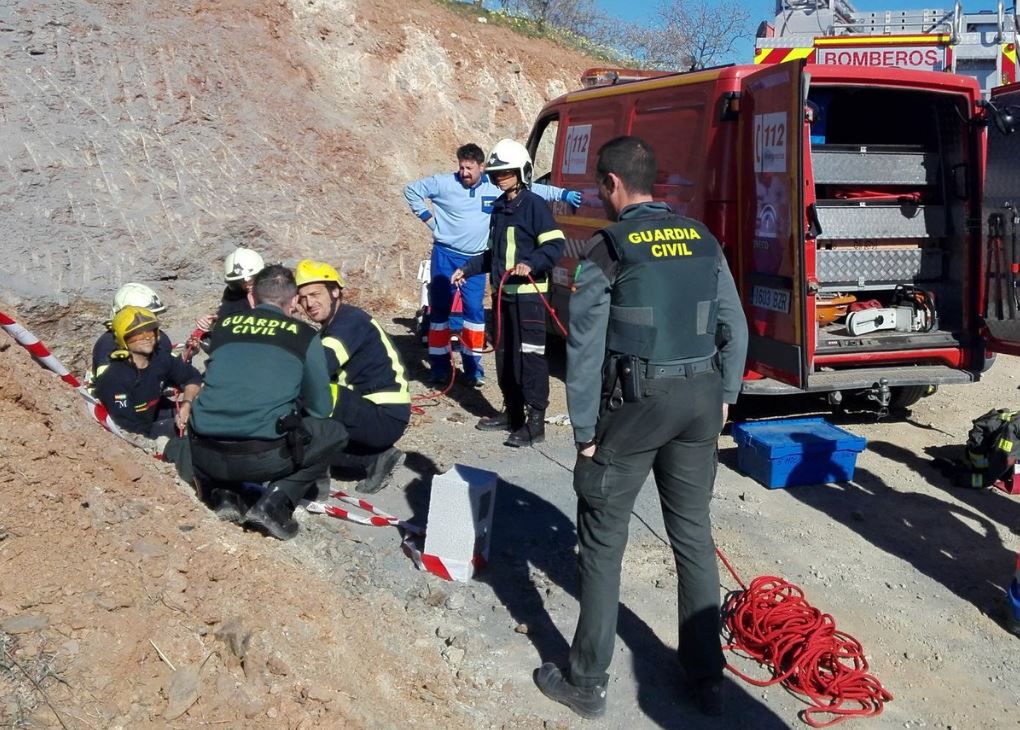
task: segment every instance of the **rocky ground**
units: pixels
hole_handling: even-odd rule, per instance
[[[403,440],[408,462],[375,501],[390,513],[425,524],[433,476],[460,462],[500,475],[489,567],[468,583],[448,583],[413,568],[393,528],[373,528],[308,513],[299,537],[285,545],[215,521],[166,465],[104,432],[84,414],[79,397],[0,334],[0,725],[6,727],[578,727],[581,722],[535,690],[530,673],[542,660],[562,660],[576,619],[570,429],[552,425],[546,444],[517,453],[471,425],[499,402],[494,382],[481,392],[455,385],[447,397],[426,401]],[[25,323],[79,373],[116,287],[132,279],[154,285],[170,306],[166,324],[178,341],[217,300],[222,257],[240,243],[288,264],[310,254],[338,263],[347,279],[349,300],[375,312],[393,334],[417,378],[424,353],[409,331],[419,292],[413,275],[429,244],[425,229],[406,209],[399,191],[405,181],[450,168],[457,144],[524,136],[541,104],[570,88],[592,60],[422,0],[275,0],[124,3],[111,0],[35,0],[0,4],[0,198],[5,204],[5,255],[0,262],[0,309]],[[877,676],[896,697],[869,727],[997,728],[1017,724],[1017,641],[998,624],[1004,589],[1013,573],[1020,513],[1016,496],[955,489],[932,461],[963,443],[972,417],[1017,402],[1016,360],[1002,358],[980,384],[943,389],[900,418],[840,417],[839,424],[870,441],[851,484],[768,491],[736,470],[735,444],[724,434],[714,510],[717,540],[743,578],[777,573],[803,586],[810,601],[861,640]],[[605,727],[800,727],[801,701],[781,689],[731,683],[729,714],[715,724],[699,717],[677,688],[670,657],[676,641],[674,574],[652,488],[637,504],[624,571],[620,632]],[[785,400],[750,405],[745,417],[810,412],[817,404]],[[565,413],[562,385],[556,382],[550,416]],[[725,572],[721,592],[737,587]]]
[[[570,429],[552,424],[546,444],[516,452],[472,428],[474,418],[498,401],[493,385],[480,392],[456,384],[447,397],[426,402],[401,443],[409,460],[374,502],[389,513],[424,525],[432,476],[458,462],[487,469],[500,475],[489,567],[468,583],[448,583],[413,568],[395,529],[362,526],[321,515],[303,514],[300,537],[283,544],[216,521],[165,465],[104,432],[84,415],[75,392],[35,365],[18,345],[0,341],[0,427],[6,435],[0,453],[5,498],[0,509],[0,717],[5,726],[87,728],[217,724],[252,727],[575,727],[581,722],[537,693],[529,674],[541,661],[563,659],[575,622]],[[832,420],[869,440],[852,483],[769,491],[736,470],[734,441],[724,435],[714,511],[717,541],[743,579],[774,573],[801,585],[813,605],[833,614],[839,628],[861,639],[875,674],[895,698],[869,727],[993,728],[1013,724],[1019,702],[1012,681],[1020,668],[1014,639],[999,624],[1004,588],[1013,574],[1020,510],[1015,496],[954,488],[931,461],[962,443],[971,417],[1016,401],[1016,361],[1002,357],[982,383],[939,390],[905,417],[878,421],[862,414]],[[802,701],[779,688],[760,689],[733,681],[728,715],[717,723],[701,718],[678,690],[670,656],[675,643],[675,575],[651,487],[639,499],[625,562],[618,653],[614,660],[607,727],[798,727]],[[399,314],[385,319],[414,373],[422,376],[423,352]],[[812,410],[813,401],[749,403],[744,415],[791,415]],[[562,387],[556,380],[550,416],[565,412]],[[737,667],[765,676],[745,661],[731,656]],[[724,570],[722,592],[738,587]]]

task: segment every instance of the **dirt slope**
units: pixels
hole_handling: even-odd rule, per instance
[[[252,245],[272,259],[292,262],[313,254],[341,264],[349,281],[380,296],[415,303],[415,264],[428,250],[427,230],[408,212],[401,193],[407,180],[453,168],[453,149],[468,140],[487,147],[503,136],[524,137],[541,103],[575,86],[580,70],[591,63],[580,55],[457,15],[427,0],[201,0],[121,3],[113,0],[25,0],[0,7],[0,131],[0,199],[12,202],[5,216],[5,255],[0,262],[0,291],[66,357],[84,320],[99,321],[111,294],[124,281],[139,280],[156,285],[172,305],[171,322],[184,324],[215,301],[222,257],[238,244]],[[70,303],[78,319],[58,323]]]
[[[278,543],[220,524],[173,478],[170,467],[111,437],[88,420],[74,391],[34,364],[24,351],[5,337],[0,343],[0,429],[6,434],[0,446],[0,585],[0,726],[57,727],[56,712],[66,727],[138,727],[208,723],[265,727],[401,727],[409,717],[422,726],[469,726],[455,704],[451,673],[437,670],[442,661],[407,663],[402,640],[413,631],[393,597],[381,594],[340,595],[330,583],[345,577],[352,564],[305,564],[280,551]],[[156,646],[175,669],[160,659]]]

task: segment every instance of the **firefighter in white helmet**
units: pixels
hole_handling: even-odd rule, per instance
[[[475,426],[481,430],[507,430],[511,432],[504,444],[516,448],[544,441],[544,414],[549,400],[549,372],[545,354],[545,306],[541,298],[549,292],[548,275],[561,255],[565,239],[545,202],[530,190],[533,172],[531,158],[526,148],[515,140],[503,139],[492,149],[486,164],[487,174],[504,193],[494,202],[490,222],[489,250],[470,259],[451,276],[451,282],[459,286],[471,276],[484,271],[490,272],[492,289],[502,292],[498,304],[503,328],[496,352],[498,379],[505,406],[503,413],[481,419]]]
[[[224,265],[224,281],[226,285],[216,314],[201,317],[196,320],[196,329],[202,331],[202,342],[204,342],[213,323],[222,318],[234,314],[250,311],[255,305],[253,292],[254,277],[266,267],[262,256],[254,250],[244,247],[238,247],[225,258]],[[188,341],[192,348],[199,346],[200,342],[195,337]]]
[[[110,319],[105,322],[106,331],[95,342],[92,353],[92,366],[87,378],[90,383],[109,366],[111,354],[119,348],[113,332],[112,323],[117,314],[127,306],[142,307],[157,315],[165,313],[166,307],[159,295],[149,287],[141,283],[129,282],[120,287],[114,295],[110,312]],[[159,346],[169,352],[172,347],[171,341],[163,331],[159,329]]]

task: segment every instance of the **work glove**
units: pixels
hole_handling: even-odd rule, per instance
[[[583,199],[583,195],[581,191],[573,190],[565,190],[560,198],[574,208],[578,208],[581,206]]]
[[[206,332],[210,330],[212,325],[218,317],[214,314],[200,317],[195,322],[196,329]]]

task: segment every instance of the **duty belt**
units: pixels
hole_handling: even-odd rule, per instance
[[[287,437],[270,440],[251,439],[241,440],[225,440],[208,438],[192,433],[191,438],[211,450],[227,454],[252,454],[261,453],[287,445]]]
[[[674,364],[667,364],[645,363],[645,378],[650,379],[675,378],[690,378],[696,375],[718,370],[718,359],[714,356],[707,359],[690,363]]]

